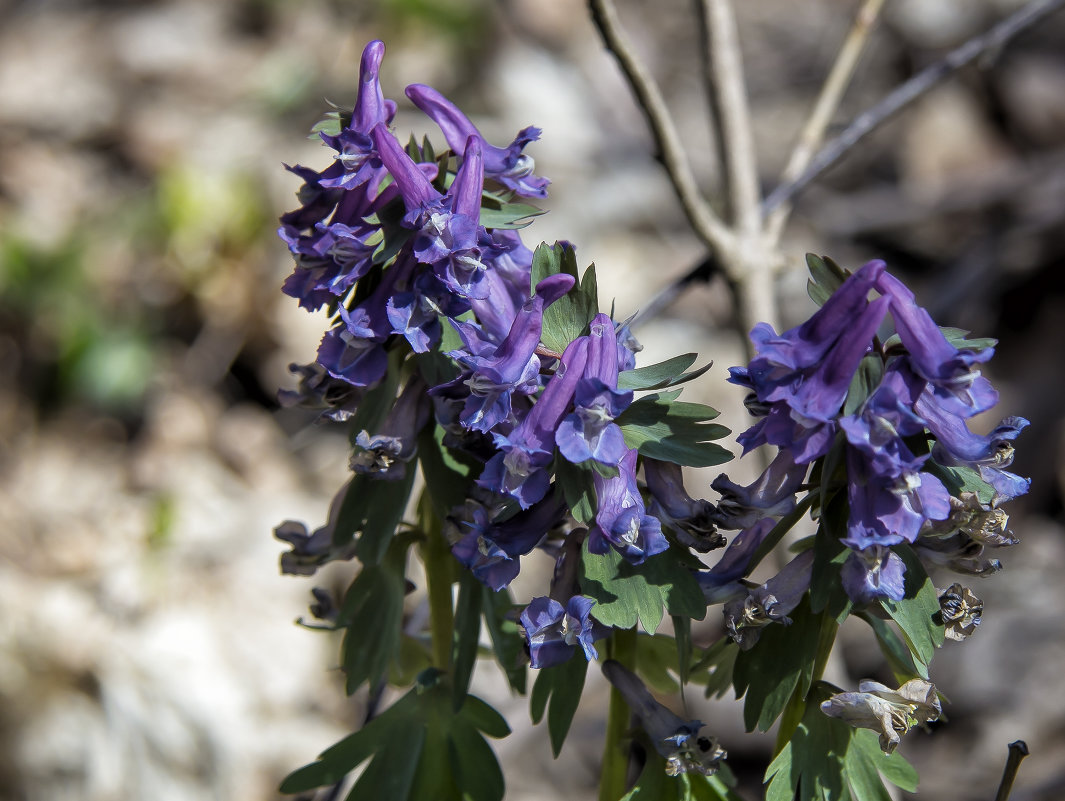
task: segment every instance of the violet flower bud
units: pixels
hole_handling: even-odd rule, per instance
[[[735,484],[724,474],[719,475],[711,484],[711,488],[721,494],[714,520],[723,529],[742,529],[751,526],[760,519],[766,517],[778,518],[791,511],[795,504],[795,497],[809,469],[808,464],[797,464],[787,450],[781,450],[771,463],[753,483],[745,487]]]

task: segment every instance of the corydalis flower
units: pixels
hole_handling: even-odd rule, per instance
[[[905,594],[905,564],[899,556],[885,546],[875,545],[862,551],[854,552],[849,555],[839,573],[847,595],[855,604],[865,605],[880,599],[902,600]]]
[[[692,772],[708,776],[716,773],[727,754],[713,737],[699,736],[698,732],[705,726],[699,720],[685,720],[657,702],[638,677],[615,660],[606,660],[602,668],[603,674],[620,692],[629,708],[638,719],[657,752],[666,759],[666,773],[671,776]]]
[[[773,461],[753,483],[747,486],[741,486],[730,480],[726,474],[721,474],[711,483],[711,487],[721,495],[714,518],[716,523],[723,529],[743,529],[753,525],[762,518],[783,516],[794,508],[795,496],[805,478],[808,468],[808,464],[797,464],[787,450],[781,450]]]
[[[921,535],[926,536],[944,536],[959,532],[984,545],[995,547],[1015,546],[1019,541],[1008,528],[1008,514],[994,502],[983,503],[976,492],[965,491],[950,499],[951,513],[946,520],[933,522]]]
[[[590,617],[590,612],[595,603],[592,599],[581,596],[572,596],[565,606],[552,598],[544,597],[533,598],[519,618],[529,647],[531,667],[539,669],[559,664],[569,660],[579,645],[588,661],[599,658],[593,642],[607,634],[606,628]]]
[[[541,132],[539,128],[531,127],[524,128],[508,148],[498,148],[484,142],[477,128],[458,108],[433,88],[419,84],[407,86],[406,93],[413,103],[437,123],[452,150],[460,154],[471,136],[483,141],[484,173],[520,195],[528,197],[546,197],[548,180],[532,174],[535,166],[532,158],[522,152],[527,144],[538,139]]]
[[[759,587],[752,590],[745,598],[732,601],[725,605],[723,610],[727,632],[732,639],[739,644],[741,650],[748,650],[756,644],[764,626],[777,622],[788,625],[792,622],[787,615],[796,608],[810,585],[814,553],[809,549],[798,556],[782,568],[778,574]]]
[[[939,594],[940,611],[945,628],[945,637],[955,641],[961,641],[969,637],[980,623],[983,610],[983,602],[967,587],[955,582]]]
[[[644,459],[644,473],[648,488],[652,496],[651,513],[674,532],[679,543],[700,553],[705,553],[725,545],[725,537],[717,531],[715,524],[716,510],[709,501],[693,498],[685,491],[681,466],[652,459]]]
[[[409,381],[385,419],[379,432],[373,435],[364,430],[356,436],[355,449],[350,461],[350,468],[357,473],[370,474],[380,479],[397,480],[405,475],[407,465],[415,454],[417,436],[428,421],[430,409],[430,400],[426,394],[427,385],[418,375]]]
[[[596,522],[589,535],[589,548],[593,553],[604,554],[612,546],[628,561],[634,564],[640,564],[650,557],[668,549],[669,544],[662,532],[659,520],[647,514],[643,500],[639,491],[635,474],[638,453],[636,449],[630,449],[618,464],[618,475],[608,479],[596,472],[592,477],[598,503]]]
[[[888,755],[895,750],[901,739],[914,725],[923,724],[937,720],[942,712],[935,686],[924,679],[914,679],[905,683],[897,691],[872,680],[862,680],[859,685],[859,691],[836,694],[821,704],[821,711],[828,716],[838,718],[854,727],[870,729],[879,733],[880,748]]]

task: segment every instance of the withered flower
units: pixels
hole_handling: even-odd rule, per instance
[[[955,582],[939,594],[939,600],[942,618],[945,626],[945,636],[950,640],[961,641],[969,637],[980,623],[983,610],[983,602],[967,587]]]
[[[871,680],[864,680],[859,683],[859,691],[836,694],[821,704],[821,710],[828,716],[838,718],[855,727],[870,729],[879,733],[880,748],[886,753],[892,753],[901,740],[901,736],[914,726],[937,720],[941,712],[941,708],[934,685],[924,679],[911,679],[896,690]]]

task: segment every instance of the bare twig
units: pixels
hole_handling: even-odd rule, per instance
[[[730,0],[699,0],[701,17],[705,20],[706,36],[705,48],[709,65],[707,77],[719,116],[718,122],[721,132],[732,222],[741,238],[755,236],[761,229],[757,165],[736,22]]]
[[[865,0],[861,7],[804,126],[781,177],[782,184],[794,181],[803,174],[823,140],[824,134],[848,86],[866,42],[884,4],[884,0]],[[769,214],[766,226],[766,239],[771,246],[778,242],[791,208],[789,203],[782,203]]]
[[[593,20],[608,49],[613,53],[624,73],[646,118],[659,151],[660,158],[668,174],[685,213],[696,234],[713,254],[723,254],[734,249],[734,236],[712,210],[699,191],[680,139],[660,90],[649,73],[636,57],[630,42],[622,29],[612,0],[588,0]]]
[[[1028,747],[1024,741],[1018,740],[1008,745],[1008,758],[996,796],[994,801],[1007,801],[1018,772],[1020,763],[1029,753]]]
[[[762,210],[765,215],[791,199],[822,173],[834,164],[863,138],[905,107],[929,91],[946,78],[984,53],[1002,46],[1019,33],[1065,5],[1065,0],[1034,0],[985,33],[971,39],[919,73],[894,90],[876,105],[861,114],[838,136],[825,145],[814,157],[805,171],[796,179],[777,187],[763,203]]]

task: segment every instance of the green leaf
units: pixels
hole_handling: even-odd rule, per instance
[[[865,401],[880,385],[884,372],[884,363],[879,354],[871,353],[863,357],[851,381],[844,405],[842,415],[847,416],[853,415]]]
[[[476,728],[461,716],[452,721],[449,737],[449,752],[454,768],[456,782],[463,795],[471,801],[501,801],[504,794],[504,778],[494,752]],[[377,796],[382,799],[388,796]]]
[[[485,625],[488,631],[497,663],[504,672],[512,689],[519,694],[524,694],[526,690],[527,671],[524,659],[524,649],[518,625],[506,615],[514,606],[508,589],[504,589],[497,592],[486,592],[482,594]]]
[[[809,296],[818,306],[822,306],[835,291],[842,285],[849,273],[832,260],[826,257],[819,257],[809,252],[806,256],[806,260],[811,276],[807,286]]]
[[[970,339],[968,337],[969,331],[957,328],[940,326],[940,330],[951,345],[960,350],[967,349],[975,351],[979,351],[996,346],[999,340],[989,337],[985,337]]]
[[[705,691],[705,697],[715,696],[719,698],[724,696],[727,691],[733,684],[735,663],[740,651],[737,644],[727,637],[722,637],[707,653],[711,652],[721,646],[712,663],[714,670],[707,676]]]
[[[598,313],[597,285],[594,265],[587,268],[582,279],[563,297],[544,310],[541,340],[546,347],[560,355],[569,343],[583,334],[589,323]],[[536,285],[544,278],[565,272],[576,280],[578,276],[575,252],[572,247],[561,243],[550,246],[543,242],[534,252],[531,277],[531,291],[535,292]]]
[[[945,630],[941,620],[937,590],[913,550],[905,545],[894,546],[895,551],[906,565],[905,598],[898,602],[888,599],[882,600],[882,606],[899,626],[912,653],[926,665],[930,663],[935,651],[944,642]]]
[[[511,731],[509,726],[501,714],[482,699],[472,695],[467,695],[463,706],[460,711],[461,716],[475,726],[478,730],[491,737],[498,739],[508,736]]]
[[[466,700],[469,684],[477,657],[482,611],[482,592],[486,590],[470,571],[461,571],[459,578],[459,588],[458,599],[455,610],[454,626],[452,684],[454,710],[460,709]]]
[[[353,446],[358,435],[362,430],[374,435],[378,432],[388,413],[395,406],[402,370],[402,358],[404,354],[399,348],[389,353],[389,368],[380,382],[364,394],[348,424],[349,440]]]
[[[657,390],[679,385],[699,377],[712,367],[712,362],[690,373],[683,372],[694,363],[697,357],[697,353],[687,353],[656,364],[621,372],[618,378],[617,385],[619,390]]]
[[[844,769],[852,795],[860,801],[892,801],[890,796],[873,764],[859,748],[854,747],[852,738],[852,746],[847,750]]]
[[[403,478],[396,480],[371,479],[366,488],[369,498],[365,519],[355,550],[356,556],[366,565],[379,563],[384,556],[407,507],[416,471],[413,463],[408,463]]]
[[[405,586],[404,576],[380,565],[369,565],[364,567],[348,589],[338,614],[338,625],[346,628],[341,650],[343,667],[346,675],[346,691],[350,696],[365,682],[375,686],[384,676],[390,663],[399,656]]]
[[[880,748],[877,734],[870,729],[857,729],[853,731],[851,749],[861,754],[885,779],[907,792],[912,793],[917,790],[919,780],[918,773],[898,751],[886,755]]]
[[[605,555],[591,553],[586,540],[583,548],[582,559],[583,574],[580,580],[582,593],[595,599],[597,603],[591,611],[592,616],[606,625],[621,628],[632,628],[638,621],[649,634],[656,630],[663,616],[663,607],[673,614],[700,620],[705,616],[706,603],[698,583],[688,568],[682,565],[671,551],[652,556],[640,565],[634,565],[626,561],[612,547]]]
[[[680,691],[681,685],[669,673],[677,671],[677,646],[674,638],[658,634],[652,635],[640,632],[637,636],[636,645],[637,652],[636,672],[650,687],[664,694],[674,694]]]
[[[678,666],[678,676],[682,685],[686,685],[689,679],[692,660],[691,622],[689,618],[673,615],[672,620],[675,634],[676,654]]]
[[[597,509],[595,492],[591,470],[586,466],[573,464],[563,458],[555,458],[554,465],[557,485],[561,486],[566,502],[574,519],[586,525],[590,525],[594,519]]]
[[[812,677],[823,616],[812,614],[807,596],[791,614],[792,624],[771,623],[763,628],[758,642],[750,649],[739,653],[734,667],[733,681],[738,698],[745,694],[744,719],[747,730],[767,731],[783,711],[797,686],[801,695],[805,695]]]
[[[766,792],[766,801],[824,801],[850,798],[845,789],[844,762],[850,743],[851,727],[839,720],[824,715],[819,708],[820,703],[837,690],[830,685],[820,682],[811,688],[805,713],[793,736],[769,766],[765,778],[769,785]]]
[[[632,403],[615,421],[621,427],[627,446],[638,450],[643,456],[693,467],[705,467],[724,463],[732,459],[732,453],[709,440],[719,439],[731,433],[725,426],[707,423],[718,416],[717,411],[706,405],[674,401],[672,393],[645,396]]]
[[[916,676],[928,680],[928,667],[923,661],[915,657],[909,647],[888,623],[872,615],[862,612],[857,615],[869,624],[873,631],[879,646],[893,674],[900,684]]]
[[[439,426],[424,429],[419,436],[418,450],[419,462],[434,512],[440,520],[444,520],[451,512],[454,506],[467,496],[472,481],[468,474],[470,469],[455,459],[446,447],[442,445],[443,429]]]
[[[588,663],[579,652],[562,664],[540,669],[534,685],[530,700],[530,711],[533,722],[538,724],[543,718],[546,707],[548,731],[553,753],[556,759],[560,753],[573,720],[583,691]]]
[[[925,464],[925,469],[941,480],[951,495],[957,497],[963,492],[974,492],[982,503],[988,504],[994,499],[995,489],[983,479],[978,471],[972,468],[961,466],[944,466],[930,459]]]
[[[840,532],[845,531],[847,507],[842,501],[842,493],[837,493],[829,503],[822,515],[814,541],[814,562],[812,567],[810,587],[811,610],[818,614],[828,608],[828,614],[841,623],[850,608],[850,601],[839,577],[841,568],[851,552],[840,541]]]
[[[505,203],[499,208],[492,208],[481,206],[479,223],[487,229],[521,229],[532,223],[535,217],[545,214],[545,211],[533,205],[520,203]]]

